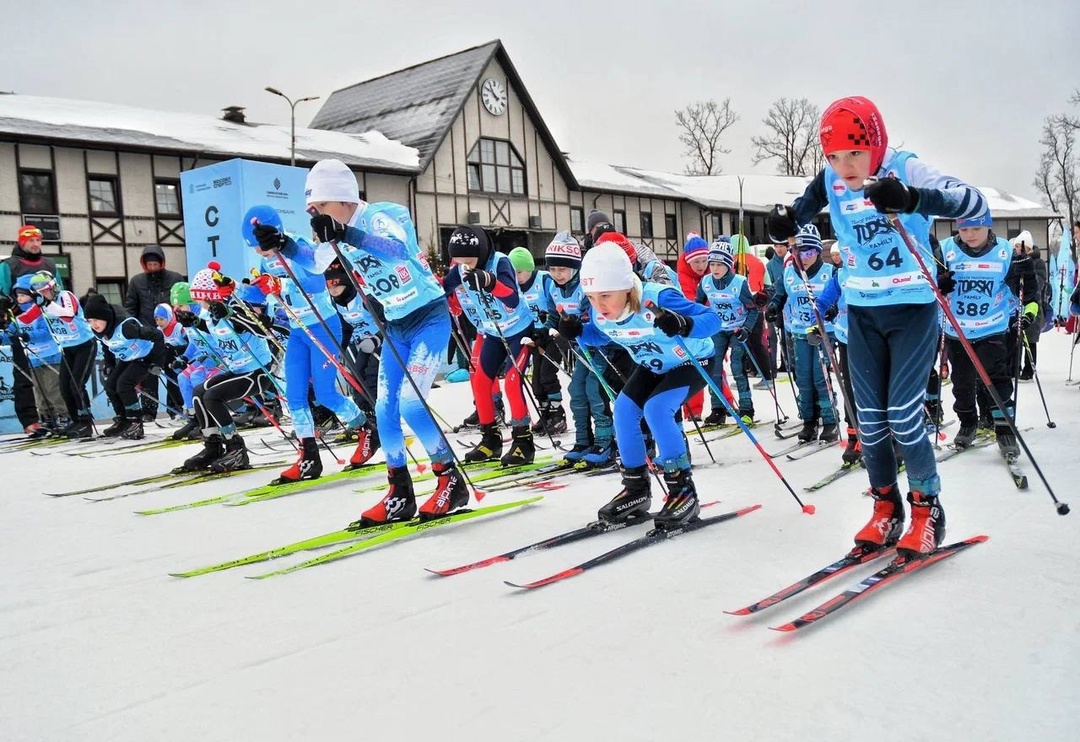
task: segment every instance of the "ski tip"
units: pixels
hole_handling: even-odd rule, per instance
[[[749,506],[736,511],[736,515],[744,515],[753,512],[762,508],[762,504],[754,504],[756,505]]]
[[[747,608],[743,608],[733,611],[729,611],[727,610],[723,611],[726,615],[739,616],[751,615],[752,611]]]
[[[772,627],[768,627],[770,630],[785,633],[794,632],[798,627],[791,623],[787,623],[780,626]]]
[[[442,577],[451,576],[456,573],[454,569],[446,570],[440,570],[428,568],[423,569],[430,574],[435,576]]]

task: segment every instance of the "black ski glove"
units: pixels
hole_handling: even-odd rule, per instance
[[[937,283],[939,290],[943,295],[947,295],[954,291],[956,286],[955,275],[954,271],[950,269],[946,269],[945,271],[938,274]]]
[[[342,223],[330,216],[325,214],[320,214],[315,216],[309,221],[313,232],[320,242],[336,242],[344,239],[346,227]]]
[[[745,327],[741,327],[735,334],[735,338],[739,341],[745,343],[747,342],[750,336],[750,331]]]
[[[895,178],[883,178],[868,184],[864,189],[864,196],[872,202],[879,212],[886,213],[912,213],[917,209],[920,197],[917,189],[908,187]]]
[[[490,272],[483,270],[471,270],[465,278],[465,282],[476,291],[489,292],[495,287],[496,281],[495,275]]]
[[[184,327],[192,327],[197,323],[198,317],[192,312],[188,310],[180,310],[175,312],[175,320]]]
[[[229,316],[229,309],[224,303],[214,302],[209,304],[209,312],[212,318],[219,321],[223,320]]]
[[[669,337],[680,335],[684,337],[688,336],[692,329],[693,325],[693,319],[671,311],[660,308],[653,324],[658,329]]]
[[[274,251],[281,250],[287,242],[286,235],[273,226],[259,223],[252,230],[261,250],[266,251]]]
[[[785,243],[790,238],[795,236],[798,230],[794,212],[789,206],[778,204],[769,212],[766,218],[767,235],[773,243]]]
[[[575,340],[581,336],[583,332],[583,324],[579,315],[564,315],[560,317],[558,329],[559,334],[568,340]]]
[[[823,314],[824,319],[828,322],[833,322],[839,314],[839,310],[838,305],[834,304],[825,310]]]
[[[765,309],[765,313],[764,315],[767,322],[775,323],[780,315],[780,308],[773,304],[771,304]]]

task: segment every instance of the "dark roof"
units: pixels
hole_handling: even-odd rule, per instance
[[[426,169],[460,113],[468,97],[493,57],[499,62],[569,187],[576,188],[574,176],[500,41],[491,42],[381,76],[333,92],[311,122],[310,127],[357,134],[374,130],[419,151],[420,171]]]

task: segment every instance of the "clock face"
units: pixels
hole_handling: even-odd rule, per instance
[[[489,78],[483,84],[481,88],[481,100],[486,109],[492,114],[497,116],[502,114],[506,110],[507,102],[507,93],[505,88],[502,83],[493,78]]]

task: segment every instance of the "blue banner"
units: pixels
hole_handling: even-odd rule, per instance
[[[244,244],[241,231],[243,216],[252,205],[269,204],[278,211],[287,231],[303,235],[310,235],[309,217],[306,212],[305,187],[307,169],[236,159],[180,173],[181,180],[188,275],[192,276],[214,259],[220,263],[224,274],[239,280],[250,275],[251,269],[257,268],[261,260],[254,250]]]

